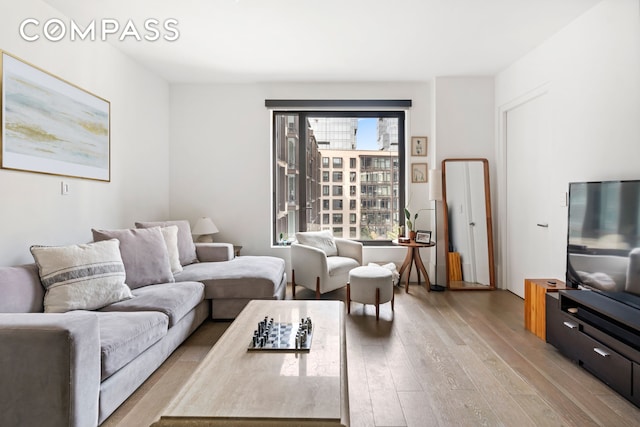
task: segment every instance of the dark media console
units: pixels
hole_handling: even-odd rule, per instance
[[[555,294],[546,293],[546,340],[563,354],[576,362],[637,406],[640,406],[640,310],[633,305],[640,305],[640,298],[630,294],[618,295],[586,290],[562,290]]]

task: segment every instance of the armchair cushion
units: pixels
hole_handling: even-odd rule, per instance
[[[328,272],[329,276],[333,277],[338,276],[348,276],[348,273],[354,268],[360,266],[357,260],[347,257],[337,256],[332,257],[327,257],[327,262]]]
[[[299,232],[295,234],[297,240],[300,244],[313,247],[322,250],[329,257],[338,255],[338,251],[334,237],[330,231],[320,231],[316,232]]]

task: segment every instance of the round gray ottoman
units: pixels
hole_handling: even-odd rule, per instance
[[[392,312],[394,309],[394,292],[393,287],[392,272],[388,269],[378,266],[361,266],[351,270],[349,274],[349,281],[347,285],[347,309],[350,314],[351,300],[364,304],[375,304],[376,308],[376,320],[379,320],[379,305],[391,301]]]

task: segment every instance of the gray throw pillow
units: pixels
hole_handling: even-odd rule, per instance
[[[190,223],[186,220],[174,220],[172,221],[138,222],[135,223],[135,226],[140,229],[154,227],[165,227],[175,225],[178,227],[178,249],[181,266],[189,265],[198,261],[191,231]]]
[[[174,282],[166,244],[159,227],[144,229],[92,230],[94,242],[111,239],[117,239],[120,243],[120,251],[126,274],[126,284],[132,289],[148,285],[163,283]]]

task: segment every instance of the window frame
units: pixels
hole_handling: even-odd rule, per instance
[[[363,109],[345,110],[290,109],[275,108],[271,109],[273,127],[272,138],[272,149],[275,157],[276,143],[276,118],[280,115],[297,115],[299,124],[306,123],[309,117],[382,118],[396,118],[398,122],[398,141],[397,158],[398,166],[397,170],[389,170],[393,174],[398,173],[398,226],[405,226],[404,207],[409,184],[406,177],[408,168],[406,151],[407,143],[407,136],[406,129],[408,112],[408,108],[400,108],[385,110],[366,110],[363,104]],[[299,136],[298,165],[305,165],[304,160],[308,141],[306,126],[299,125]],[[343,160],[339,166],[334,165],[334,157],[321,157],[318,167],[322,170],[329,168],[337,168],[344,171],[352,169],[352,159],[347,166]],[[277,245],[277,222],[275,204],[277,181],[278,177],[272,168],[272,173],[274,207],[272,211],[272,238]],[[296,230],[307,229],[306,208],[298,202],[300,206],[296,219]],[[373,240],[351,239],[359,241],[368,246],[385,246],[390,245],[390,239],[380,240]],[[306,200],[306,185],[299,185],[298,200]],[[298,180],[302,177],[306,177],[306,169],[302,168],[298,174]],[[322,181],[320,197],[326,196],[324,183]],[[411,107],[411,101],[405,102],[401,107]],[[332,192],[334,187],[332,184],[329,195],[337,196]],[[344,196],[346,191],[343,190],[339,196]],[[389,211],[390,215],[395,216],[393,211]],[[269,107],[268,99],[264,104]],[[320,220],[323,226],[325,221]],[[395,161],[390,158],[388,162]],[[396,185],[392,182],[392,188]],[[356,160],[356,171],[358,169]]]

